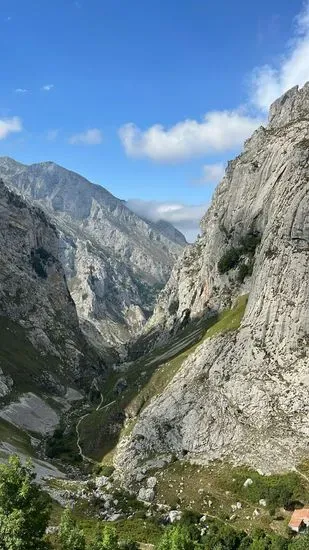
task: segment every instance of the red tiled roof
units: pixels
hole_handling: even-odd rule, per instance
[[[298,509],[293,512],[291,519],[289,523],[289,527],[291,527],[298,528],[301,524],[304,520],[305,521],[309,522],[309,508],[304,508],[302,509]]]

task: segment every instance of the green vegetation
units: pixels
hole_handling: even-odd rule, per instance
[[[241,256],[241,249],[232,247],[226,250],[226,251],[221,257],[218,263],[218,267],[219,273],[223,274],[227,272],[237,266]]]
[[[233,480],[229,486],[230,490],[236,491],[240,498],[244,498],[257,505],[260,499],[265,499],[267,503],[269,510],[274,514],[277,508],[293,509],[295,503],[303,502],[309,497],[308,488],[306,487],[304,479],[299,476],[296,472],[291,472],[279,475],[261,476],[255,471],[248,471],[241,469],[236,469],[233,473]],[[252,479],[253,483],[245,488],[244,484],[246,477]]]
[[[24,453],[25,455],[30,456],[34,455],[33,450],[31,444],[31,440],[28,434],[12,424],[1,418],[0,419],[0,441],[9,443],[17,449]]]
[[[97,476],[101,476],[110,477],[113,473],[115,469],[114,466],[102,464],[95,464],[93,468],[93,474]]]
[[[54,432],[52,436],[46,438],[45,445],[45,451],[46,455],[50,458],[61,458],[62,461],[71,464],[78,464],[82,462],[82,459],[78,451],[76,440],[76,432],[73,425],[69,429],[65,431],[64,426],[60,425]]]
[[[61,522],[59,528],[59,539],[61,546],[62,550],[86,550],[86,542],[84,534],[82,530],[78,526],[76,521],[73,517],[70,509],[66,509],[62,515]]]
[[[180,506],[181,509],[189,508],[197,513],[202,511],[211,516],[238,529],[252,533],[256,527],[262,528],[264,532],[275,532],[281,535],[286,536],[290,512],[294,507],[309,504],[309,483],[301,476],[295,472],[280,475],[262,476],[255,471],[244,467],[232,467],[230,463],[216,462],[204,467],[192,464],[186,461],[177,461],[167,466],[164,470],[152,471],[158,480],[156,501],[165,503],[172,507]],[[252,485],[244,486],[247,479],[252,479]],[[266,506],[260,504],[261,499],[266,500]],[[236,508],[236,502],[241,503],[241,508]]]
[[[292,538],[287,531],[281,533],[268,529],[261,528],[256,520],[253,529],[243,527],[224,517],[224,508],[220,517],[215,515],[213,508],[202,517],[200,513],[188,509],[184,511],[181,519],[172,526],[164,527],[160,521],[160,515],[154,513],[152,519],[133,517],[112,524],[89,517],[89,503],[84,503],[85,509],[81,510],[77,503],[73,510],[66,509],[63,513],[59,505],[54,504],[51,520],[53,525],[59,525],[58,533],[46,537],[45,533],[51,510],[50,499],[35,482],[35,475],[30,464],[23,466],[18,457],[12,457],[7,465],[0,465],[0,550],[45,550],[53,548],[59,550],[137,550],[142,543],[152,543],[159,550],[308,550],[309,538],[307,534]],[[303,479],[295,473],[278,476],[260,476],[257,472],[240,468],[232,468],[227,465],[214,464],[211,473],[205,476],[206,469],[188,464],[188,468],[195,468],[194,476],[190,476],[190,471],[181,470],[186,464],[175,463],[171,466],[187,483],[191,480],[195,482],[195,496],[197,485],[202,490],[207,481],[215,480],[218,502],[224,501],[223,495],[232,499],[241,498],[246,509],[245,514],[249,513],[251,500],[254,505],[259,498],[267,497],[269,506],[280,506],[291,504],[291,499],[308,496],[308,487],[303,484]],[[249,474],[252,481],[251,485],[244,486],[244,482]],[[116,497],[128,499],[128,495],[119,493]]]
[[[193,353],[204,340],[226,332],[238,329],[246,307],[247,295],[243,295],[237,300],[236,304],[232,309],[224,311],[205,320],[203,324],[203,328],[198,330],[194,344],[190,338],[190,332],[182,332],[178,343],[170,344],[170,349],[164,349],[156,350],[153,355],[136,362],[125,373],[111,372],[103,390],[104,400],[105,405],[99,410],[91,412],[81,423],[79,428],[80,434],[80,443],[86,455],[93,459],[100,461],[114,449],[121,435],[128,435],[133,427],[136,417],[154,396],[161,394],[173,378],[189,355]],[[120,378],[126,378],[126,387],[121,394],[117,394],[115,388]],[[126,416],[132,418],[124,428],[124,423]],[[169,354],[170,358],[163,360]]]
[[[239,264],[238,278],[239,282],[243,282],[244,278],[252,273],[254,263],[253,259],[257,247],[261,241],[261,237],[260,233],[251,231],[244,236],[240,238],[238,246],[233,246],[227,249],[218,262],[218,267],[219,273],[223,274],[238,266]],[[246,261],[246,256],[250,260]]]
[[[45,531],[48,524],[50,512],[50,498],[34,483],[35,475],[30,465],[22,465],[19,458],[15,456],[10,458],[9,463],[0,465],[0,546],[1,550],[43,550],[47,548],[45,537]]]

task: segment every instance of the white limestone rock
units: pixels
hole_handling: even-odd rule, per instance
[[[155,493],[153,489],[151,488],[141,488],[139,491],[137,498],[138,500],[147,503],[152,503],[155,497]]]
[[[148,477],[146,484],[147,482],[147,488],[152,489],[154,489],[156,487],[157,483],[157,478],[155,477],[150,477],[149,479]]]
[[[6,183],[23,195],[40,205],[53,221],[60,235],[60,258],[65,271],[70,291],[75,303],[81,327],[89,342],[106,353],[106,348],[112,346],[121,346],[142,328],[147,317],[152,312],[155,298],[159,290],[166,282],[176,259],[182,251],[186,243],[182,234],[165,222],[154,223],[141,218],[127,207],[124,201],[118,199],[101,186],[91,183],[81,176],[50,162],[27,166],[5,157],[0,159],[0,175]]]
[[[309,395],[308,391],[309,327],[309,84],[302,89],[294,88],[271,106],[269,127],[258,129],[246,143],[244,152],[228,165],[225,175],[201,224],[202,234],[193,245],[185,250],[160,296],[146,330],[159,343],[181,324],[184,319],[190,320],[231,307],[239,296],[249,294],[247,306],[239,329],[204,340],[188,358],[162,393],[154,397],[138,416],[130,437],[120,442],[115,460],[117,471],[127,480],[133,477],[141,464],[146,465],[150,457],[174,455],[202,464],[219,458],[237,464],[247,464],[265,473],[289,470],[308,454],[309,434]],[[226,273],[219,273],[218,264],[224,253],[237,246],[251,231],[260,235],[260,242],[254,251],[252,272],[241,283],[238,279],[238,268],[231,269]]]

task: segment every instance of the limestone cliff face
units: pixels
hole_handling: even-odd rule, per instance
[[[139,417],[131,435],[120,442],[116,463],[128,475],[138,471],[139,467],[147,468],[147,460],[154,455],[165,458],[172,454],[201,462],[223,457],[233,461],[247,463],[268,472],[288,468],[296,464],[300,457],[308,453],[309,437],[309,315],[309,83],[301,89],[295,88],[271,105],[269,126],[259,128],[245,144],[244,152],[229,164],[224,177],[202,222],[202,235],[194,245],[186,249],[174,268],[169,281],[159,297],[154,313],[146,329],[156,338],[163,333],[166,338],[185,321],[230,307],[238,296],[248,294],[248,301],[240,329],[205,340],[188,359],[160,396],[155,397]]]
[[[12,393],[16,396],[26,391],[35,391],[64,396],[68,387],[87,387],[95,377],[100,377],[104,371],[104,364],[89,347],[80,329],[75,306],[68,289],[63,268],[59,259],[59,239],[54,226],[40,209],[31,206],[0,182],[0,255],[1,259],[0,278],[0,361],[2,384],[0,380],[0,397]]]
[[[155,298],[160,288],[164,285],[170,274],[173,264],[183,248],[186,240],[181,240],[179,233],[163,225],[148,222],[130,211],[123,201],[116,198],[101,186],[94,185],[79,175],[50,162],[27,166],[3,157],[0,161],[0,174],[7,184],[33,200],[49,214],[61,236],[60,257],[65,270],[71,294],[75,302],[82,330],[89,340],[98,347],[114,346],[125,342],[142,327],[146,319],[152,311]]]

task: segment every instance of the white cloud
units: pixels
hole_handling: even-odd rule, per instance
[[[219,183],[222,179],[224,175],[225,171],[225,164],[222,162],[219,163],[209,164],[203,166],[203,174],[202,178],[196,183],[203,184],[215,184]]]
[[[22,94],[28,93],[28,90],[24,88],[17,88],[16,90],[15,88],[15,93]]]
[[[89,129],[84,132],[76,134],[75,134],[69,138],[69,143],[71,144],[96,145],[101,144],[103,140],[103,135],[100,129],[95,128],[93,129]]]
[[[258,109],[259,115],[252,116],[247,105],[247,110],[241,109],[207,112],[201,121],[189,119],[179,122],[167,129],[161,124],[155,124],[144,130],[133,123],[126,124],[119,129],[119,135],[127,156],[139,158],[148,158],[156,162],[168,163],[179,162],[200,156],[206,156],[212,153],[224,152],[237,150],[260,124],[265,124],[265,114],[273,101],[295,85],[303,86],[309,79],[309,0],[304,3],[303,11],[296,17],[294,37],[290,42],[286,54],[279,59],[277,64],[263,66],[255,68],[250,76],[250,91],[248,99],[248,105]]]
[[[22,130],[22,123],[20,118],[15,116],[15,117],[3,119],[0,119],[0,140],[4,139],[11,133],[21,132]]]
[[[309,2],[305,3],[303,11],[296,19],[295,35],[289,46],[287,54],[281,58],[277,65],[267,65],[256,68],[253,72],[251,84],[251,101],[257,108],[267,112],[271,103],[292,87],[296,85],[303,86],[309,79]]]
[[[56,140],[59,135],[60,130],[58,129],[51,129],[53,130],[49,130],[46,135],[46,138],[48,141],[52,141]]]
[[[47,84],[43,86],[42,86],[41,90],[44,91],[45,91],[49,92],[50,91],[55,87],[54,84]]]
[[[161,220],[168,221],[183,233],[184,233],[188,241],[191,242],[195,239],[199,231],[199,223],[207,208],[208,204],[190,205],[174,202],[146,201],[138,199],[129,199],[126,204],[133,211],[142,217],[155,222]]]
[[[161,125],[157,124],[144,131],[140,130],[135,124],[129,123],[120,128],[119,135],[128,156],[135,157],[147,157],[156,162],[177,162],[200,156],[204,156],[214,152],[230,151],[239,147],[263,121],[261,117],[252,117],[245,114],[240,110],[232,111],[214,111],[206,114],[201,122],[190,119],[180,122],[170,128],[166,129]]]

